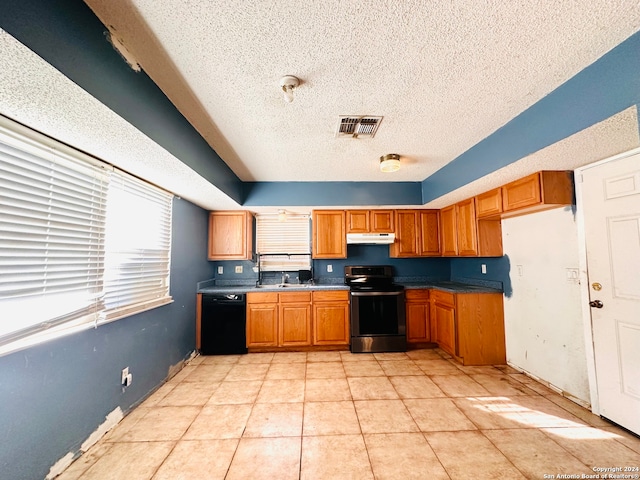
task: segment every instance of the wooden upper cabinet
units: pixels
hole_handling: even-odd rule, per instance
[[[416,257],[420,255],[419,241],[420,242],[419,210],[395,210],[395,239],[394,243],[390,245],[389,256],[395,258],[408,257]]]
[[[346,242],[345,219],[345,211],[341,210],[314,210],[312,213],[312,254],[313,258],[347,258]]]
[[[441,256],[439,229],[439,210],[419,210],[420,235],[419,250],[421,256]]]
[[[444,256],[458,256],[457,236],[456,213],[456,208],[455,204],[440,210],[440,240],[441,254]]]
[[[426,256],[439,256],[440,252],[439,227],[438,222],[439,214],[438,210],[423,210],[419,209],[413,210],[395,210],[395,242],[390,245],[390,257],[394,258]]]
[[[542,171],[502,186],[503,218],[557,207],[563,205],[571,205],[573,201],[573,188],[572,171]]]
[[[370,216],[368,210],[347,210],[346,213],[346,233],[370,233]]]
[[[501,188],[495,189],[476,196],[476,212],[477,218],[482,218],[494,216],[498,216],[503,212],[502,197],[502,192]]]
[[[459,256],[478,256],[478,247],[477,230],[475,208],[475,199],[472,198],[456,204],[456,213],[457,247]]]
[[[218,211],[214,212],[210,212],[209,221],[208,256],[209,260],[248,260],[252,258],[252,216],[251,212],[245,211]]]
[[[394,233],[394,214],[393,210],[348,210],[346,213],[346,233]]]
[[[372,210],[369,212],[370,220],[370,233],[392,233],[395,231],[394,224],[394,210]]]

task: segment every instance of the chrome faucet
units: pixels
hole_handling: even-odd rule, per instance
[[[282,276],[281,283],[284,284],[288,283],[289,276],[290,275],[283,272]]]

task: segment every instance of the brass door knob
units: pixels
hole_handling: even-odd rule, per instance
[[[593,283],[592,284],[592,288],[596,291],[600,291],[602,289],[602,285],[600,283],[596,282],[595,282]]]

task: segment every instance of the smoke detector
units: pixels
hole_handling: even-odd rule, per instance
[[[373,138],[378,129],[380,123],[383,117],[381,116],[340,116],[336,132],[336,137],[367,138]]]

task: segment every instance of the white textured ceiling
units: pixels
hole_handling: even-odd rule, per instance
[[[498,0],[423,1],[311,0],[292,2],[270,0],[244,1],[134,0],[85,0],[156,83],[243,181],[422,181],[640,29],[640,2],[630,1],[573,0],[517,2]],[[385,116],[375,139],[336,139],[334,133],[339,115],[378,115]],[[280,76],[287,74],[297,75],[302,81],[291,104],[284,103],[278,85]],[[399,173],[383,174],[376,168],[379,156],[389,153],[401,153],[403,166]]]

